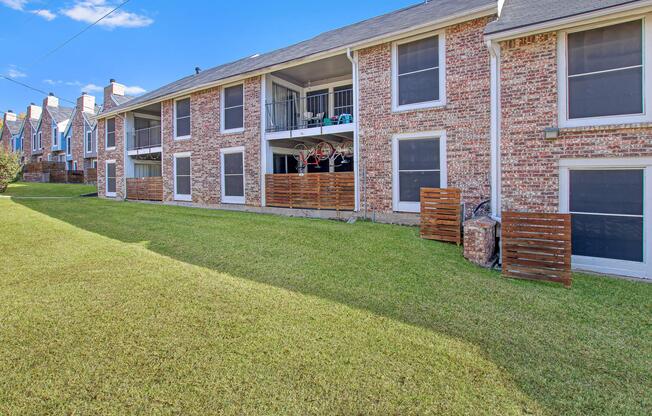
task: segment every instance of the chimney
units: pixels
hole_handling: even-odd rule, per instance
[[[112,95],[121,96],[125,96],[125,86],[116,82],[115,79],[110,79],[109,85],[104,88],[104,96],[103,109],[107,110],[115,106],[115,104],[111,98]]]
[[[9,110],[5,113],[4,120],[7,121],[16,121],[17,119],[16,114],[12,111],[14,110]]]
[[[29,119],[39,119],[41,115],[42,111],[41,107],[35,105],[35,103],[30,103],[30,104],[27,108],[26,117]]]
[[[43,107],[48,107],[46,106],[54,107],[58,107],[59,103],[59,101],[57,97],[55,97],[53,93],[49,93],[49,95],[44,99],[43,103]]]
[[[84,92],[83,92],[81,97],[77,98],[77,108],[82,110],[82,112],[89,113],[95,113],[95,97]]]

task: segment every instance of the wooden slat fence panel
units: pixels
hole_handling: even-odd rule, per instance
[[[127,199],[136,200],[159,201],[163,201],[163,182],[162,177],[145,177],[143,178],[128,178],[126,181]]]
[[[420,231],[421,238],[450,242],[460,245],[462,242],[462,233],[461,229],[462,223],[461,192],[458,188],[421,188],[421,209],[420,218],[421,220]]]
[[[95,168],[86,168],[84,172],[84,182],[87,183],[96,183],[97,181],[97,169]]]
[[[287,174],[266,174],[266,206],[276,207],[344,211],[351,211],[355,209],[355,178],[353,172],[335,173]]]
[[[502,212],[502,274],[508,277],[533,280],[542,280],[563,283],[567,288],[571,286],[572,281],[571,268],[571,214],[532,213]]]

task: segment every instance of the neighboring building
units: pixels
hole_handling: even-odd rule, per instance
[[[37,161],[41,154],[40,147],[38,147],[37,132],[38,123],[39,123],[42,112],[42,108],[32,103],[27,107],[26,116],[21,127],[20,134],[23,152],[23,157],[25,162],[33,162]]]
[[[647,1],[589,0],[561,1],[510,0],[506,2],[499,19],[487,27],[486,34],[491,44],[496,72],[494,88],[500,98],[493,110],[497,128],[492,136],[494,147],[494,214],[499,217],[501,211],[572,212],[573,267],[607,273],[652,278],[652,130],[652,4]]]
[[[21,147],[20,132],[22,121],[18,119],[16,114],[12,110],[8,110],[4,115],[3,120],[2,130],[0,133],[0,147],[6,151],[19,152]]]
[[[97,161],[97,121],[96,117],[102,108],[95,104],[95,96],[84,93],[78,98],[74,113],[71,120],[70,127],[71,146],[67,151],[67,161],[69,169],[80,170],[96,167]]]
[[[51,93],[43,100],[43,109],[36,131],[36,147],[32,149],[32,154],[43,160],[61,162],[66,162],[66,149],[67,139],[64,135],[71,119],[74,109],[72,108],[60,106],[58,98]]]

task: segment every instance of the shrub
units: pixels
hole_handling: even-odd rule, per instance
[[[21,168],[20,162],[19,155],[1,148],[0,149],[0,193],[3,193],[6,189],[9,183],[15,180]]]

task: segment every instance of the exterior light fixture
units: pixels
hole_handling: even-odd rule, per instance
[[[546,127],[544,130],[544,139],[549,140],[553,140],[558,138],[559,136],[559,132],[560,132],[559,128],[553,127]]]

